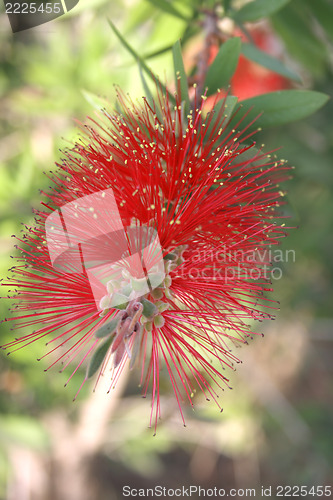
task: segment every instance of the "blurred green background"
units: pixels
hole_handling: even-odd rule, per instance
[[[283,250],[295,250],[295,261],[280,263],[284,278],[275,282],[274,298],[282,302],[277,321],[264,325],[265,339],[257,338],[238,354],[244,362],[231,377],[233,390],[222,394],[224,413],[197,396],[195,412],[187,408],[187,427],[183,429],[170,387],[162,378],[162,419],[155,438],[147,427],[150,402],[140,398],[137,374],[132,372],[128,380],[123,379],[114,393],[106,397],[103,387],[94,395],[90,384],[86,385],[78,401],[72,404],[72,398],[81,382],[82,374],[78,374],[65,390],[63,385],[68,375],[56,371],[42,372],[46,365],[35,361],[43,351],[43,344],[31,346],[8,357],[0,352],[0,498],[5,500],[116,500],[121,498],[124,484],[139,488],[161,485],[172,488],[196,484],[203,487],[238,488],[258,488],[262,485],[333,485],[333,293],[332,289],[333,207],[333,103],[329,103],[307,120],[263,132],[261,137],[269,150],[282,145],[280,154],[296,167],[288,187],[289,212],[293,226],[298,226],[283,243]],[[0,276],[5,277],[13,264],[14,242],[11,236],[33,221],[31,208],[39,205],[39,189],[46,189],[49,181],[42,171],[49,171],[61,157],[60,150],[76,137],[75,119],[83,121],[95,112],[82,91],[99,95],[113,101],[113,84],[118,84],[135,98],[143,95],[137,64],[109,28],[107,18],[111,19],[150,66],[165,82],[173,79],[172,56],[168,48],[179,39],[183,39],[184,57],[190,72],[192,55],[201,48],[203,37],[198,8],[208,8],[220,2],[220,17],[224,8],[240,8],[244,2],[177,1],[171,3],[182,15],[177,17],[165,11],[165,2],[142,0],[80,0],[80,4],[65,16],[42,26],[13,35],[3,9],[0,16]],[[333,82],[333,7],[328,0],[291,0],[264,22],[267,29],[275,33],[283,57],[301,74],[303,82],[299,87],[320,90],[332,96]],[[11,338],[10,325],[4,322],[1,326],[1,344]],[[8,316],[8,301],[0,300],[1,318]]]

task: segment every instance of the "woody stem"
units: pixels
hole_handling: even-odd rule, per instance
[[[215,38],[219,36],[219,30],[217,25],[218,19],[217,15],[215,10],[203,10],[204,16],[202,23],[203,31],[205,35],[203,47],[198,55],[197,72],[197,94],[199,97],[205,93],[204,84],[209,65],[210,53],[210,49],[214,42]]]

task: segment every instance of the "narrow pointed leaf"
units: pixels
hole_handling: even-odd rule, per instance
[[[143,73],[143,71],[141,63],[140,62],[138,63],[139,67],[139,71],[143,87],[145,95],[151,107],[153,107],[154,103],[154,100],[151,92]]]
[[[148,85],[143,73],[142,67],[140,63],[139,64],[139,70],[142,83],[146,98],[147,98],[148,102],[152,109],[154,109],[159,120],[162,121],[163,119],[162,112],[157,101],[155,101]]]
[[[113,341],[113,338],[111,337],[97,347],[92,356],[89,364],[87,370],[86,376],[87,378],[91,378],[97,371],[101,366]]]
[[[223,44],[213,62],[208,69],[205,81],[203,86],[208,87],[207,96],[214,94],[218,89],[227,87],[236,69],[241,48],[241,39],[238,37],[233,37]]]
[[[279,10],[287,4],[291,0],[255,0],[245,4],[242,8],[234,13],[232,17],[239,22],[255,21],[262,18],[267,17],[271,15]]]
[[[117,327],[120,320],[120,318],[115,317],[108,322],[103,324],[95,333],[95,337],[98,338],[103,338],[114,333]]]
[[[147,65],[144,60],[133,48],[125,39],[116,27],[112,22],[112,21],[108,19],[108,22],[111,28],[114,33],[118,38],[122,44],[129,52],[141,66],[146,73],[154,82],[154,83],[159,85],[165,94],[168,94],[169,98],[172,103],[175,103],[175,98],[159,80],[157,77]]]
[[[253,108],[246,119],[246,122],[263,112],[256,122],[256,126],[269,127],[284,124],[302,119],[312,114],[324,105],[328,101],[329,96],[320,92],[305,90],[285,90],[283,91],[273,92],[258,96],[242,101],[242,109],[240,114],[243,114]]]
[[[169,2],[165,0],[148,0],[151,4],[159,8],[163,11],[174,16],[183,20],[185,20],[189,21],[190,19],[183,14]]]
[[[178,89],[178,81],[179,83],[180,90],[181,96],[181,101],[185,103],[185,115],[189,114],[190,101],[188,93],[188,84],[187,77],[185,72],[182,54],[180,41],[178,40],[173,46],[172,50],[173,54],[174,67],[175,71],[175,77],[176,89]]]
[[[243,43],[242,46],[242,54],[249,59],[272,71],[281,75],[285,77],[301,83],[303,81],[299,75],[288,68],[280,61],[266,53],[257,48],[253,44]]]
[[[159,49],[149,52],[144,55],[144,59],[146,60],[157,57],[158,56],[170,51],[170,49],[171,51],[173,46],[174,45],[170,44],[169,45]]]
[[[86,101],[96,109],[100,111],[101,110],[105,108],[108,104],[106,100],[101,97],[83,89],[81,91]]]

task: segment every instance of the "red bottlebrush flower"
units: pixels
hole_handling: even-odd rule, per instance
[[[36,216],[36,223],[21,240],[21,255],[10,284],[18,290],[15,318],[18,327],[35,328],[33,332],[16,339],[4,347],[13,351],[42,338],[46,338],[53,366],[59,362],[66,368],[74,358],[78,359],[77,368],[90,360],[85,380],[96,372],[102,373],[111,365],[112,386],[129,358],[131,368],[136,360],[141,362],[141,380],[145,396],[151,380],[152,404],[150,423],[160,415],[159,373],[161,364],[165,364],[184,421],[181,402],[185,398],[192,404],[192,394],[198,387],[218,404],[218,389],[229,383],[222,371],[225,366],[232,368],[239,361],[229,348],[234,344],[245,343],[254,333],[249,322],[270,318],[275,302],[263,298],[264,291],[271,290],[266,251],[285,234],[276,211],[282,195],[278,183],[285,178],[287,168],[283,162],[254,148],[253,135],[246,126],[241,132],[231,130],[223,108],[204,116],[201,101],[185,119],[179,97],[175,106],[160,91],[155,104],[136,105],[118,94],[121,111],[110,114],[106,110],[100,121],[92,120],[83,128],[83,136],[71,150],[65,151],[65,158],[52,177],[53,185]]]

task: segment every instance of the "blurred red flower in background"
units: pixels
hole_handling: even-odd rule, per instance
[[[270,92],[291,88],[292,84],[291,80],[249,59],[242,54],[240,55],[237,67],[230,81],[230,94],[237,96],[240,101],[246,99],[259,95]],[[282,59],[283,53],[283,49],[279,40],[267,24],[261,24],[256,26],[249,26],[247,30],[253,44],[260,50],[277,59]],[[209,43],[208,58],[208,66],[213,62],[220,48],[220,43],[227,39],[223,34],[218,37],[214,35]],[[240,29],[236,28],[233,31],[232,36],[240,37],[244,43],[249,43],[249,40]],[[214,102],[215,96],[209,96],[205,104],[205,109],[209,110]],[[226,91],[220,91],[220,98],[226,95]]]
[[[292,84],[290,80],[248,59],[241,53],[237,68],[231,80],[231,93],[242,100],[269,92],[290,88]],[[266,26],[260,26],[249,28],[249,32],[256,47],[272,56],[277,58],[281,57],[281,48],[278,40],[272,31]],[[248,41],[240,30],[235,30],[234,36],[240,36],[244,42]],[[212,59],[214,56],[213,52],[218,50],[214,48],[212,52]]]

